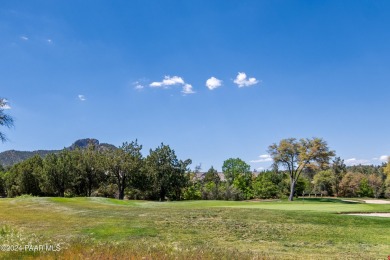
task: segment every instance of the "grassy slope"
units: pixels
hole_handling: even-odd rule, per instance
[[[244,202],[207,201],[171,202],[160,203],[156,202],[122,201],[100,198],[16,198],[18,199],[0,199],[0,234],[1,244],[54,244],[61,243],[62,251],[55,253],[51,252],[41,253],[22,252],[12,253],[0,252],[0,258],[7,256],[11,259],[18,257],[33,256],[47,258],[105,258],[114,255],[120,258],[131,256],[135,258],[149,257],[170,259],[174,256],[184,259],[191,258],[229,258],[233,257],[248,258],[255,256],[262,258],[344,259],[350,258],[385,259],[390,253],[390,218],[351,216],[336,213],[342,212],[390,212],[390,205],[380,205],[343,202],[339,200],[316,199],[292,202]]]

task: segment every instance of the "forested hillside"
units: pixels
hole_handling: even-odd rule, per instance
[[[37,155],[43,158],[47,155],[60,152],[62,150],[47,150],[27,151],[23,151],[9,150],[0,153],[0,164],[4,166],[4,167],[11,166],[17,163],[21,162],[25,160],[33,157]],[[64,149],[68,149],[72,150],[78,148],[85,148],[91,143],[98,146],[100,149],[115,148],[114,145],[102,143],[100,144],[98,140],[94,139],[87,138],[85,139],[80,139],[74,142],[72,145]]]

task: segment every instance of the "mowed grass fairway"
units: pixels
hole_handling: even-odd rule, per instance
[[[25,197],[26,198],[0,199],[0,237],[2,245],[30,245],[60,244],[61,249],[57,252],[36,251],[0,252],[0,259],[35,258],[52,259],[213,259],[386,259],[390,252],[390,218],[351,216],[337,213],[354,212],[390,212],[390,205],[380,205],[345,202],[335,199],[308,199],[291,202],[283,201],[261,202],[197,201],[171,202],[122,201],[103,198],[47,198]]]

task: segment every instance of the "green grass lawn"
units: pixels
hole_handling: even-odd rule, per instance
[[[382,259],[386,259],[390,252],[390,218],[351,216],[338,213],[357,212],[390,212],[390,204],[382,205],[346,202],[336,199],[325,199],[313,198],[291,202],[283,201],[261,202],[197,201],[169,202],[123,201],[101,198],[28,198],[0,199],[0,245],[16,246],[35,245],[59,245],[60,251],[23,251],[10,252],[0,251],[0,258],[85,259],[120,259],[124,258],[133,259],[211,259]]]

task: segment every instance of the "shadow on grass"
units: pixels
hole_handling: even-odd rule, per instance
[[[316,202],[326,202],[330,203],[347,204],[358,204],[359,202],[350,201],[340,200],[342,199],[328,198],[297,198],[299,199],[295,199],[295,201]]]

